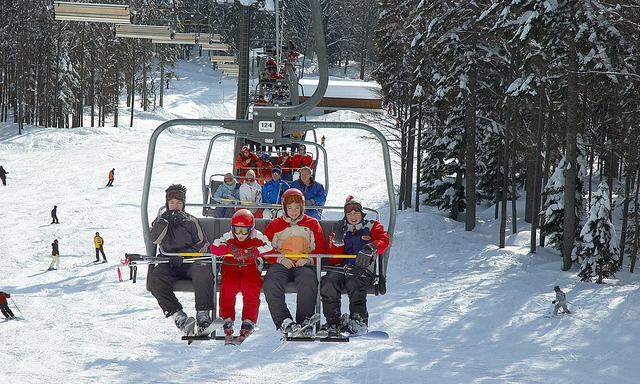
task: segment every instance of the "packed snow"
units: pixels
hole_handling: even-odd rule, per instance
[[[0,163],[9,173],[6,187],[0,186],[2,226],[0,230],[0,290],[10,292],[25,320],[0,323],[1,383],[141,383],[145,382],[270,383],[636,383],[640,381],[640,369],[637,363],[640,308],[638,276],[623,272],[605,285],[578,282],[575,271],[561,272],[561,257],[545,248],[535,255],[528,255],[529,227],[519,222],[522,231],[509,237],[506,249],[496,248],[499,222],[493,219],[493,207],[485,209],[475,232],[464,232],[464,226],[429,207],[399,213],[388,273],[388,294],[369,299],[370,329],[389,332],[389,341],[356,340],[346,343],[289,343],[280,353],[272,353],[280,341],[263,299],[257,330],[239,349],[211,341],[186,345],[172,321],[165,319],[154,298],[145,290],[145,270],[141,267],[136,285],[126,281],[117,283],[116,267],[125,252],[143,252],[140,205],[148,140],[154,128],[170,118],[232,118],[235,114],[235,82],[195,61],[180,63],[176,70],[180,80],[173,83],[166,96],[164,109],[148,112],[137,111],[134,128],[128,128],[127,108],[121,108],[120,127],[57,129],[28,127],[20,137],[14,124],[0,124]],[[331,186],[327,205],[341,205],[349,193],[382,213],[385,226],[388,209],[380,146],[359,131],[324,130],[317,134],[326,136]],[[164,202],[164,187],[173,182],[187,185],[187,202],[201,202],[200,175],[208,141],[215,129],[202,127],[176,127],[164,133],[158,143],[151,197],[150,215]],[[231,171],[232,141],[222,141],[209,167],[212,173]],[[550,317],[556,283],[566,292],[573,315]],[[93,235],[97,231],[104,237],[108,264],[94,265]],[[61,270],[45,272],[50,260],[50,245],[55,237],[60,241]],[[358,120],[359,115],[351,111],[324,116],[328,120]],[[192,293],[178,295],[189,313],[194,314]],[[50,225],[49,211],[57,204],[60,225]],[[105,188],[109,169],[116,168],[114,188]]]

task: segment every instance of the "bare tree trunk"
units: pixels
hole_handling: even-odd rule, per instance
[[[543,181],[541,187],[541,195],[542,201],[541,208],[546,204],[546,197],[542,192],[542,190],[546,185],[548,181],[549,177],[551,162],[551,143],[550,145],[551,137],[551,133],[547,134],[545,139],[544,160],[544,168]],[[545,246],[545,237],[543,233],[541,233],[540,236],[539,246]],[[545,216],[540,214],[540,226],[544,225]],[[553,127],[551,127],[546,132],[552,132]],[[541,209],[538,210],[541,211]]]
[[[115,71],[115,93],[114,98],[115,96],[114,105],[114,127],[118,127],[119,106],[119,96],[120,92],[119,75],[118,68],[116,68]]]
[[[541,182],[540,178],[542,157],[542,141],[544,133],[544,107],[543,103],[544,93],[544,88],[540,85],[538,94],[538,108],[537,135],[536,152],[533,181],[533,188],[532,192],[533,196],[531,230],[530,253],[536,253],[536,240],[539,221],[540,202]]]
[[[161,70],[160,72],[159,97],[159,105],[162,109],[163,105],[164,87],[163,88],[165,74],[164,76],[165,71],[164,67],[164,63],[162,60],[160,66]]]
[[[509,192],[508,190],[509,186],[509,169],[510,147],[509,143],[510,121],[511,120],[510,113],[510,103],[508,103],[505,121],[505,128],[504,132],[505,136],[503,147],[502,166],[502,176],[501,211],[499,239],[499,247],[504,248],[506,244],[506,233],[507,211],[507,199]]]
[[[511,116],[512,120],[509,128],[513,131],[508,134],[512,142],[508,145],[513,146],[509,152],[511,160],[511,186],[512,200],[511,198],[512,206],[512,234],[517,234],[517,203],[516,172],[517,154],[515,146],[515,134],[511,134],[517,132],[517,129],[514,129],[515,121],[513,120],[513,116]]]
[[[130,127],[133,127],[134,112],[135,106],[135,63],[132,67],[131,80],[131,100],[130,123]]]
[[[405,173],[406,169],[406,165],[407,147],[406,142],[407,136],[405,131],[404,116],[403,118],[405,107],[401,106],[399,110],[399,114],[398,125],[400,130],[401,136],[401,164],[400,187],[399,196],[398,209],[403,210],[404,208],[404,202],[405,194],[404,192],[406,175]]]
[[[590,211],[591,206],[592,194],[592,185],[593,169],[595,152],[592,145],[589,148],[589,166],[588,187],[588,207]]]
[[[423,107],[421,102],[418,106],[419,110],[417,130],[417,144],[416,175],[415,201],[415,211],[419,213],[420,203],[420,190],[421,168],[422,154],[421,145],[421,141],[423,126]]]
[[[572,263],[571,256],[575,241],[576,223],[575,217],[576,205],[575,195],[576,185],[577,156],[576,149],[577,119],[577,71],[578,69],[576,48],[573,33],[569,33],[568,75],[567,96],[567,114],[566,137],[566,158],[568,166],[565,172],[565,187],[564,194],[565,210],[563,230],[563,265],[562,270],[566,271],[570,269]]]
[[[636,184],[634,200],[635,209],[634,214],[634,225],[635,233],[632,253],[631,258],[630,272],[633,273],[635,268],[636,259],[637,259],[638,250],[640,239],[640,227],[639,229],[640,220],[639,216],[640,216],[639,198],[640,192],[640,167],[636,173]]]
[[[95,121],[94,123],[95,115],[95,66],[92,66],[90,72],[90,83],[91,81],[90,87],[91,97],[90,95],[91,109],[91,127],[94,127]]]
[[[406,154],[407,156],[405,164],[406,168],[405,173],[405,186],[404,190],[405,194],[404,202],[405,208],[412,208],[413,174],[415,143],[415,128],[417,120],[415,109],[415,104],[412,104],[409,110],[407,133],[407,147]]]
[[[465,227],[465,231],[471,231],[475,228],[476,222],[476,129],[477,89],[477,73],[475,64],[471,64],[468,75],[469,98],[465,110],[465,136],[466,142],[465,165],[465,200],[466,204]]]
[[[621,233],[619,250],[620,248],[620,254],[619,265],[621,269],[623,265],[624,254],[626,243],[627,229],[628,221],[629,199],[632,179],[633,175],[629,173],[628,168],[625,177],[625,185],[624,196],[623,211]]]

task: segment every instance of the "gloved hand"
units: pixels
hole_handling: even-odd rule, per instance
[[[556,300],[554,300],[553,299],[552,304],[556,304]]]
[[[169,263],[168,263],[170,267],[176,269],[180,267],[183,263],[183,258],[179,256],[173,256],[169,258]]]
[[[363,268],[367,268],[373,261],[373,257],[376,253],[378,247],[374,244],[370,243],[365,245],[357,255],[356,258],[356,265],[357,265]]]
[[[282,265],[286,268],[289,269],[293,267],[294,267],[294,262],[291,260],[285,257],[279,257],[277,261],[278,261],[278,263]]]
[[[161,218],[165,219],[170,224],[177,224],[186,220],[186,216],[184,212],[179,210],[166,210],[161,216]]]
[[[301,267],[309,263],[310,263],[310,259],[306,258],[300,258],[295,262],[295,266],[297,267]]]

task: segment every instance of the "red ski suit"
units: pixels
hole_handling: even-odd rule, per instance
[[[256,264],[256,257],[272,250],[271,244],[266,236],[254,229],[246,241],[240,242],[234,237],[231,231],[224,234],[221,238],[214,241],[210,247],[211,253],[219,256],[231,254],[235,256],[225,258],[221,268],[221,280],[219,314],[221,318],[235,320],[235,306],[237,293],[242,293],[243,301],[242,320],[250,320],[256,325],[259,311],[260,299],[260,293],[262,286],[262,278]]]

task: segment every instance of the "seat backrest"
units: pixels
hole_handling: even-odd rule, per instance
[[[210,182],[210,186],[209,188],[210,194],[209,198],[212,198],[213,194],[217,191],[218,187],[224,182],[220,180],[211,180]]]
[[[198,219],[209,241],[212,242],[216,239],[220,238],[224,233],[230,231],[231,219],[227,218],[213,218],[207,217]],[[325,240],[327,242],[331,232],[335,232],[340,222],[336,220],[324,220],[320,222],[323,229]],[[270,220],[268,219],[255,219],[255,228],[260,231],[263,232]]]

